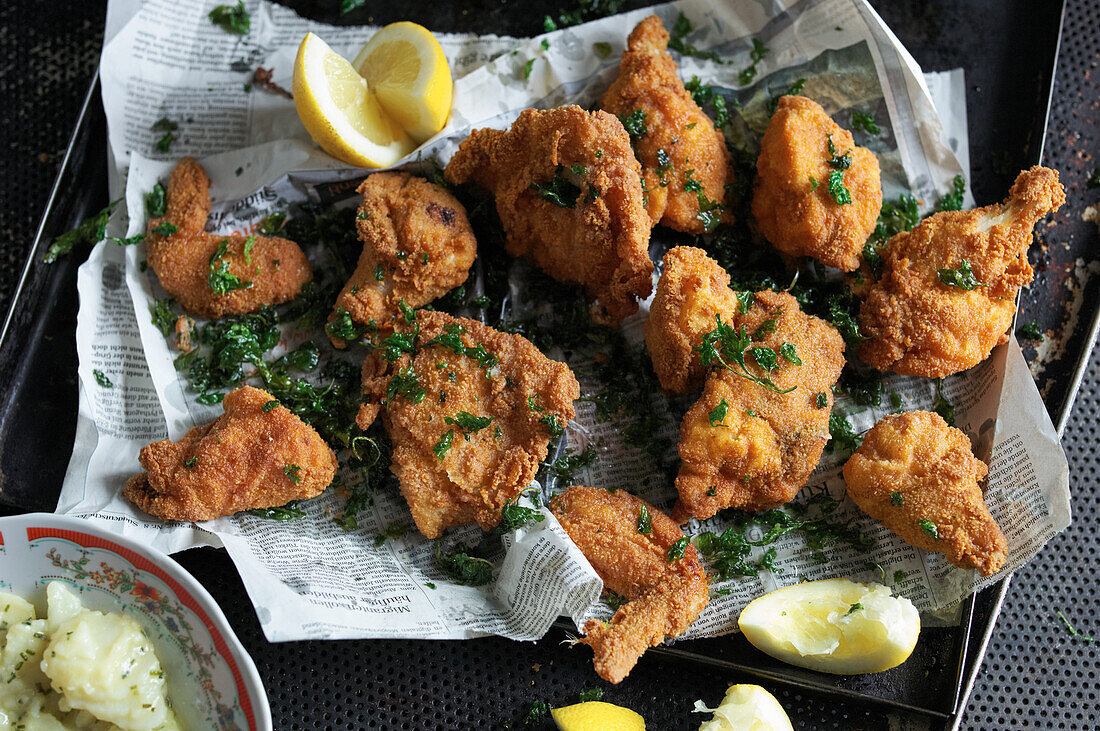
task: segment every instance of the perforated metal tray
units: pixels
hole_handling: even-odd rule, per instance
[[[584,688],[605,687],[607,699],[643,711],[652,728],[693,728],[699,722],[689,714],[692,698],[719,699],[728,681],[758,677],[778,695],[799,728],[886,728],[892,719],[922,717],[945,727],[957,723],[1001,606],[1008,582],[975,597],[973,622],[958,633],[928,634],[928,658],[913,657],[914,677],[840,686],[814,674],[794,676],[736,639],[686,643],[650,653],[622,686],[611,688],[593,676],[588,654],[559,645],[562,635],[553,633],[540,643],[522,644],[494,638],[458,643],[395,641],[266,644],[233,566],[222,552],[199,550],[183,553],[180,560],[211,589],[261,668],[279,728],[477,728],[521,714],[535,698],[563,705]],[[67,457],[74,429],[76,358],[71,336],[76,312],[75,271],[79,256],[45,268],[40,257],[50,239],[105,203],[105,128],[96,86],[91,87],[69,149],[0,339],[0,465],[5,481],[0,501],[8,510],[53,509]],[[1027,3],[1018,1],[960,4],[945,2],[874,3],[927,70],[962,65],[968,70],[974,194],[981,203],[1002,198],[1014,171],[1040,158],[1061,18],[1061,3]],[[1039,276],[1022,303],[1022,318],[1053,329],[1062,356],[1048,359],[1039,382],[1056,423],[1064,424],[1095,332],[1097,297],[1086,298],[1069,326],[1063,314],[1077,293],[1064,291],[1066,279],[1089,240],[1072,211],[1034,252]],[[343,21],[381,23],[410,18],[438,30],[531,34],[540,32],[542,15],[573,3],[506,3],[486,1],[448,4],[411,3],[400,8],[367,6]],[[1060,137],[1047,164],[1079,175],[1085,168],[1069,136]],[[305,14],[331,20],[335,3],[287,3]],[[1075,60],[1080,70],[1096,57],[1096,24]],[[1089,9],[1072,5],[1077,37],[1087,37]]]

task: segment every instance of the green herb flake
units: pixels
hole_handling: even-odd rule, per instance
[[[186,468],[190,470],[196,466],[197,462],[197,457],[191,457],[191,458],[184,460],[183,463]]]
[[[879,135],[880,129],[871,114],[853,110],[851,114],[851,122],[853,129],[860,129],[870,135]]]
[[[1096,641],[1092,638],[1083,634],[1073,626],[1059,609],[1056,613],[1064,625],[1069,634],[1084,641],[1091,642]]]
[[[927,519],[920,519],[917,524],[920,529],[927,535],[934,540],[938,540],[940,539],[937,526],[931,521]]]
[[[595,688],[581,691],[578,695],[579,702],[590,702],[603,700],[604,692],[602,688]]]
[[[533,58],[526,61],[523,67],[522,75],[523,79],[527,80],[530,76],[532,71],[535,59]]]
[[[555,438],[562,435],[564,432],[564,428],[559,417],[555,414],[546,414],[538,420],[546,426],[551,438]]]
[[[636,529],[639,534],[652,535],[652,518],[646,505],[643,504],[640,508],[636,524]]]
[[[933,411],[941,416],[949,426],[954,426],[956,422],[956,411],[955,407],[944,395],[942,387],[942,379],[935,379],[936,397],[933,404]]]
[[[441,544],[436,542],[435,565],[455,582],[462,585],[471,586],[480,586],[488,584],[493,580],[493,568],[491,563],[485,559],[470,555],[471,548],[463,544],[457,544],[452,550],[442,553]]]
[[[292,501],[283,506],[251,509],[247,511],[250,515],[272,520],[283,521],[296,519],[304,517],[306,513],[298,507],[298,501]]]
[[[164,237],[170,237],[179,231],[178,226],[166,221],[159,224],[152,229],[152,233]]]
[[[612,611],[616,611],[629,601],[623,596],[612,591],[608,590],[604,600]]]
[[[229,33],[240,35],[246,35],[250,29],[250,16],[244,5],[243,1],[239,0],[236,6],[228,5],[219,5],[213,8],[208,14],[211,22]]]
[[[518,496],[507,501],[502,508],[501,521],[498,525],[495,532],[500,533],[512,532],[520,529],[531,523],[543,522],[545,517],[539,510],[520,505],[518,505]]]
[[[439,460],[442,461],[451,448],[454,434],[454,430],[450,429],[444,433],[433,447],[432,450]]]
[[[397,521],[390,523],[384,530],[384,531],[376,536],[374,543],[376,547],[382,546],[387,539],[396,539],[405,536],[409,530],[407,526]]]
[[[851,605],[847,611],[843,616],[847,616],[864,609],[864,606],[858,602]]]
[[[904,502],[904,499],[901,493],[896,491],[892,491],[890,495],[890,504],[893,506],[903,506]]]
[[[86,219],[76,227],[58,236],[50,245],[44,258],[45,263],[51,263],[68,254],[79,244],[95,245],[104,239],[107,223],[112,211],[119,201],[115,201],[94,215]]]
[[[300,484],[300,475],[301,467],[295,464],[284,465],[283,472],[292,483],[296,484]]]
[[[724,420],[727,414],[729,404],[723,397],[718,404],[709,412],[708,417],[709,423],[711,427],[719,426],[723,425]]]
[[[549,50],[550,45],[548,40],[546,39],[542,39],[540,43],[540,46],[544,51]]]
[[[962,208],[966,187],[965,179],[960,175],[956,175],[952,180],[952,192],[940,198],[936,208],[937,211],[960,211]]]
[[[253,282],[242,280],[236,275],[229,272],[229,262],[226,258],[228,254],[228,238],[223,238],[209,261],[209,273],[207,279],[209,288],[218,295],[225,295],[233,291],[251,288]]]
[[[102,371],[95,369],[93,371],[93,375],[96,382],[101,388],[113,388],[113,384],[111,381]]]
[[[829,175],[828,182],[828,190],[833,199],[836,204],[841,205],[851,204],[852,200],[850,192],[844,184],[844,172],[841,170],[832,170]]]
[[[268,401],[260,408],[263,413],[268,413],[278,407],[280,403],[277,399],[273,399]]]
[[[158,181],[153,187],[152,190],[144,195],[144,202],[146,214],[150,218],[155,218],[163,216],[166,210],[166,190],[163,184]]]
[[[624,128],[628,133],[632,142],[636,142],[646,135],[648,131],[646,124],[646,113],[642,110],[638,109],[628,114],[619,114],[618,117]]]
[[[894,583],[899,583],[906,578],[906,572],[900,570],[896,570],[893,575],[893,579]]]
[[[783,342],[780,347],[779,352],[780,355],[791,364],[799,366],[804,364],[797,354],[795,344],[788,342]]]
[[[738,291],[734,293],[738,303],[738,314],[746,314],[754,303],[755,299],[755,294],[751,291]]]
[[[276,234],[281,230],[287,219],[287,213],[283,212],[275,212],[262,219],[259,225],[259,232],[265,236],[272,236]]]
[[[425,388],[420,384],[418,375],[412,367],[408,366],[398,371],[390,380],[385,393],[387,408],[399,395],[415,405],[422,403],[427,393]]]
[[[533,182],[529,184],[529,188],[535,191],[538,197],[545,201],[562,208],[574,208],[582,190],[567,177],[563,175],[561,166],[559,166],[553,178],[549,181],[538,183]]]
[[[595,42],[593,45],[593,51],[597,57],[604,59],[608,58],[612,52],[612,47],[610,43],[606,42]]]
[[[745,353],[752,343],[743,324],[739,332],[731,326],[722,322],[720,313],[715,315],[717,328],[703,335],[702,345],[695,348],[700,357],[700,361],[704,366],[719,365],[744,378],[777,393],[788,393],[796,389],[796,385],[786,389],[781,389],[767,377],[758,376],[749,371],[745,361]],[[730,361],[739,367],[734,368]],[[761,358],[755,358],[759,364]]]
[[[826,392],[818,392],[815,397],[815,404],[817,409],[825,409],[828,405],[828,398]]]
[[[172,309],[173,300],[170,298],[157,298],[150,307],[152,323],[160,330],[163,335],[167,337],[172,331],[178,318]]]
[[[939,281],[945,285],[955,287],[967,291],[971,291],[978,287],[988,286],[979,281],[976,277],[969,261],[963,258],[955,269],[947,268],[938,268],[937,273]]]
[[[817,189],[820,183],[815,177],[811,176],[809,178],[811,185],[811,189],[810,187],[811,192]]]
[[[829,424],[830,439],[825,448],[826,452],[831,454],[838,448],[849,454],[859,448],[862,438],[854,432],[853,428],[846,418],[835,413],[830,415]]]
[[[1038,324],[1034,321],[1030,321],[1020,326],[1018,332],[1022,337],[1033,340],[1041,340],[1044,338],[1044,334],[1040,330]]]
[[[670,562],[684,558],[687,546],[689,545],[689,540],[687,536],[683,536],[670,546],[667,552],[667,560]]]
[[[465,411],[459,411],[453,418],[449,416],[444,418],[445,424],[457,426],[466,440],[469,441],[469,436],[489,426],[493,422],[493,417],[483,416],[476,416]]]

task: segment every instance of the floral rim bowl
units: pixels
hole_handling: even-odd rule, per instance
[[[139,622],[153,643],[165,674],[176,715],[183,728],[268,731],[273,727],[267,697],[253,661],[242,646],[214,599],[191,575],[168,556],[79,519],[42,513],[0,518],[0,591],[8,591],[29,599],[44,617],[46,583],[60,580],[77,590],[86,608],[129,615]]]

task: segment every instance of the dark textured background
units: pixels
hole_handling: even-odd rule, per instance
[[[258,664],[270,696],[276,728],[481,728],[521,713],[537,697],[558,706],[574,701],[579,690],[602,685],[591,671],[588,652],[559,647],[555,638],[528,645],[492,638],[456,643],[393,641],[266,644],[226,556],[215,551],[189,551],[180,562],[205,580]],[[1098,479],[1096,418],[1100,410],[1100,378],[1091,365],[1063,440],[1071,466],[1074,524],[1015,577],[963,724],[969,728],[1093,728],[1098,660],[1095,644],[1069,635],[1055,613],[1060,610],[1085,633],[1100,633],[1096,486]],[[103,4],[60,0],[50,3],[3,4],[0,13],[0,311],[5,313],[98,57],[104,9]],[[979,204],[999,199],[1037,145],[1026,110],[1041,108],[1041,83],[1045,70],[1027,51],[1036,43],[1028,21],[1043,3],[900,0],[873,3],[926,70],[963,66],[967,69],[974,191]],[[1038,279],[1024,295],[1022,321],[1035,319],[1059,341],[1074,330],[1067,349],[1080,351],[1080,330],[1067,315],[1066,303],[1084,296],[1086,315],[1096,309],[1098,277],[1085,266],[1096,263],[1097,228],[1080,220],[1084,207],[1100,203],[1100,190],[1085,190],[1084,177],[1098,164],[1096,131],[1100,117],[1100,2],[1070,0],[1044,159],[1062,172],[1070,199],[1032,252]],[[621,686],[608,690],[604,699],[637,709],[655,729],[696,727],[700,718],[687,714],[695,697],[717,702],[728,683],[746,681],[719,671],[648,656]],[[540,32],[542,12],[554,6],[571,7],[573,2],[531,2],[523,23],[498,0],[477,0],[461,3],[369,4],[349,20],[387,22],[407,16],[437,30],[477,30],[532,34]],[[878,712],[773,689],[800,728],[888,728],[889,721]],[[287,3],[317,15],[332,11],[338,2],[291,2]],[[1050,407],[1057,410],[1065,388],[1047,394]],[[1076,255],[1083,257],[1078,273],[1071,266]],[[62,445],[56,459],[67,460],[67,446]]]

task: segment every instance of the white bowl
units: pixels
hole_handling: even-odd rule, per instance
[[[178,719],[185,728],[270,731],[272,724],[267,697],[255,666],[213,598],[189,573],[166,555],[109,532],[81,519],[39,513],[0,518],[0,587],[30,600],[44,617],[46,583],[60,580],[75,588],[87,608],[128,614],[139,622],[153,642],[164,671]]]

